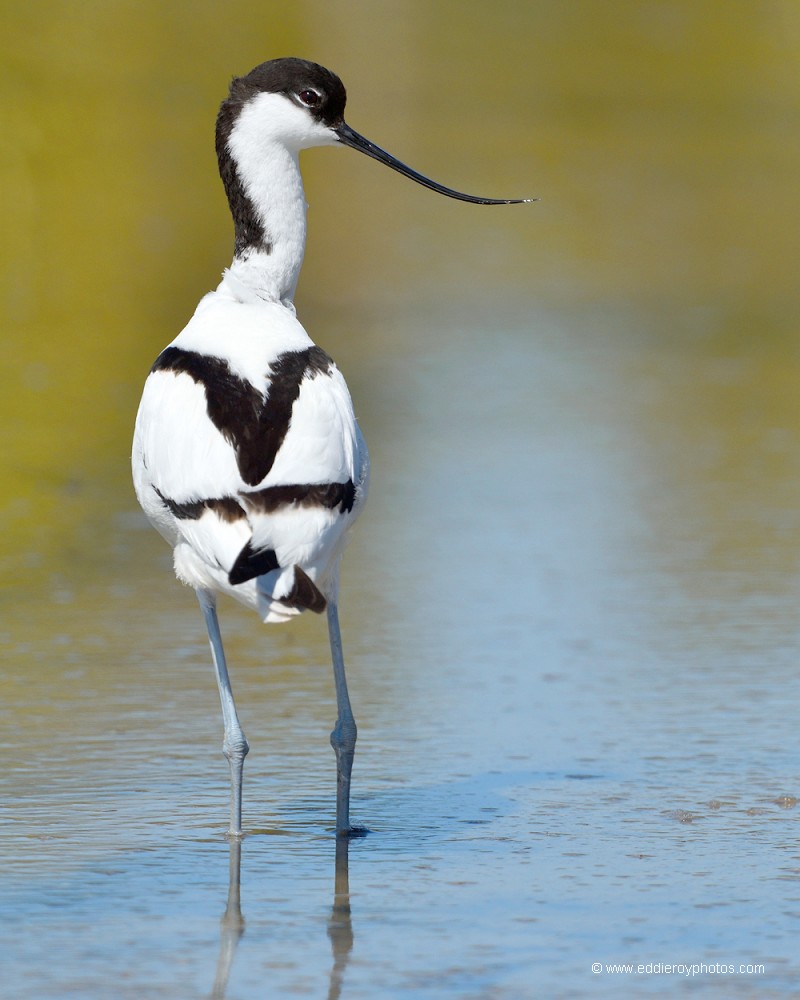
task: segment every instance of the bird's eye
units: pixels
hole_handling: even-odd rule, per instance
[[[308,107],[315,107],[319,105],[321,101],[321,95],[313,89],[306,89],[299,92],[298,96],[302,103]]]

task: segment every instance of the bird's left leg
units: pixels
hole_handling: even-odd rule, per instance
[[[357,729],[350,702],[347,688],[337,605],[332,599],[327,602],[327,615],[337,702],[337,721],[330,738],[331,744],[335,752],[337,765],[337,784],[336,829],[337,835],[346,835],[351,832],[349,812],[351,774],[357,735]]]
[[[205,619],[221,701],[224,729],[223,752],[230,764],[231,778],[231,815],[229,836],[240,837],[242,833],[242,781],[244,759],[250,749],[237,715],[226,663],[216,611],[216,602],[213,592],[198,587],[196,593]]]

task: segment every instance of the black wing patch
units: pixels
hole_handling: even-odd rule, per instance
[[[237,558],[229,574],[229,580],[232,585],[237,585],[260,576],[279,568],[275,552],[270,549],[255,553],[248,542]],[[301,610],[310,610],[316,613],[320,613],[325,610],[328,601],[310,578],[300,566],[294,565],[294,583],[287,595],[279,599],[279,603]]]
[[[290,592],[279,602],[301,610],[310,610],[318,614],[325,610],[328,601],[301,567],[294,565],[294,583]]]
[[[237,557],[229,573],[229,582],[233,585],[240,584],[279,568],[279,564],[274,550],[270,549],[255,552],[251,547],[249,540]]]
[[[290,426],[293,406],[299,395],[301,383],[306,376],[329,375],[334,364],[326,353],[316,346],[300,351],[282,353],[272,364],[266,376],[269,389],[266,399],[252,383],[234,374],[225,360],[172,346],[165,349],[154,363],[152,370],[187,374],[205,389],[208,417],[234,449],[238,468],[245,483],[254,487],[269,473]]]

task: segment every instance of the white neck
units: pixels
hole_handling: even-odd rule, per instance
[[[228,192],[235,223],[238,215],[245,217],[247,225],[238,227],[236,252],[229,272],[238,283],[245,286],[261,299],[292,303],[304,255],[306,235],[306,205],[299,163],[300,144],[279,127],[289,108],[285,99],[272,94],[263,94],[244,108],[230,134],[227,145],[244,198],[235,206]]]
[[[248,162],[237,157],[237,165],[244,189],[263,229],[266,248],[246,247],[234,257],[230,271],[237,280],[249,287],[262,299],[291,302],[294,297],[304,255],[306,236],[306,204],[297,155],[279,145],[273,145],[268,154]]]

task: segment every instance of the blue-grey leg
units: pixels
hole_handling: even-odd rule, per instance
[[[327,604],[327,615],[337,703],[337,721],[329,739],[336,755],[337,777],[336,834],[347,834],[351,832],[349,812],[351,774],[357,735],[357,729],[350,702],[347,688],[337,605],[334,601],[329,600]]]
[[[228,673],[216,611],[216,602],[213,592],[198,587],[196,592],[206,623],[222,708],[224,729],[223,752],[230,764],[231,780],[231,812],[229,836],[240,837],[242,832],[242,780],[244,759],[250,749],[238,718]]]

